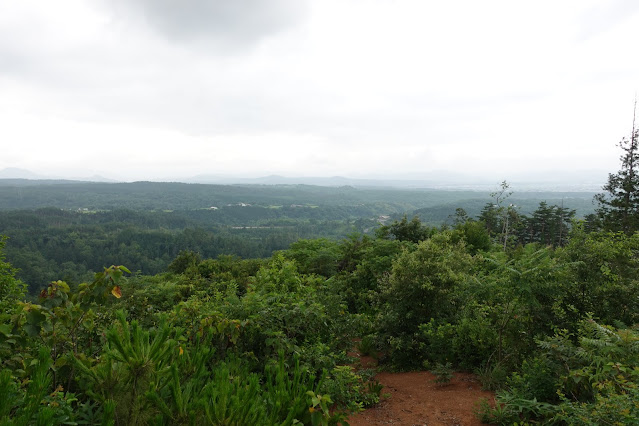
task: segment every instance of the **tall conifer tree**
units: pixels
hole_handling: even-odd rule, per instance
[[[595,195],[595,200],[598,204],[597,214],[604,229],[615,231],[622,231],[630,235],[639,229],[639,131],[636,127],[636,99],[632,131],[629,139],[623,137],[619,145],[623,152],[620,158],[621,162],[621,168],[617,173],[609,175],[607,184],[602,189],[607,192]]]

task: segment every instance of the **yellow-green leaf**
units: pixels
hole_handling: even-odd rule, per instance
[[[117,298],[121,298],[122,294],[120,286],[114,286],[111,291],[112,294]]]

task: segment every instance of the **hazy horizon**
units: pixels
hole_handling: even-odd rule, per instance
[[[631,132],[634,96],[639,86],[639,57],[631,54],[639,37],[639,3],[631,0],[520,3],[503,0],[478,3],[468,0],[435,3],[412,0],[239,0],[235,2],[188,0],[179,3],[149,0],[67,0],[63,2],[0,2],[0,138],[3,142],[0,170],[13,167],[56,178],[84,178],[98,175],[113,180],[181,180],[203,175],[251,178],[270,176],[400,180],[440,178],[453,184],[460,174],[476,183],[523,180],[574,184],[602,182],[619,167],[617,142]]]
[[[256,184],[260,185],[297,184],[324,186],[341,186],[346,185],[358,187],[421,188],[488,191],[494,191],[503,180],[507,181],[512,189],[520,191],[555,191],[600,192],[606,175],[603,171],[583,171],[576,173],[557,172],[553,175],[530,175],[522,174],[498,178],[479,177],[446,171],[436,171],[429,174],[390,176],[331,176],[243,175],[217,174],[167,177],[132,180],[121,179],[116,176],[108,176],[96,175],[88,176],[57,174],[40,174],[26,169],[6,168],[0,170],[0,179],[55,180],[63,180],[114,183],[123,183],[140,181],[196,183],[203,184]]]

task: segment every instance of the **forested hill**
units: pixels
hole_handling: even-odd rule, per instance
[[[122,183],[100,183],[65,181],[10,179],[0,179],[0,209],[34,209],[44,207],[56,207],[66,209],[110,210],[123,208],[135,210],[191,210],[226,206],[230,204],[249,204],[262,207],[299,206],[367,206],[370,214],[388,214],[410,212],[417,209],[444,207],[447,211],[443,217],[433,218],[434,222],[443,220],[458,207],[470,207],[470,211],[478,210],[473,206],[481,206],[490,200],[486,192],[423,189],[369,188],[355,188],[350,186],[330,187],[303,185],[224,185],[146,182]],[[517,203],[525,213],[532,211],[541,200],[553,204],[561,204],[562,200],[568,208],[577,210],[577,215],[581,216],[592,212],[592,192],[517,192],[511,201]]]
[[[372,235],[380,225],[416,215],[426,224],[432,226],[451,225],[457,208],[463,208],[470,217],[479,217],[485,207],[495,202],[489,194],[471,191],[409,190],[382,188],[327,187],[303,185],[224,185],[144,182],[126,183],[100,183],[42,180],[0,180],[0,234],[8,237],[6,248],[7,259],[20,270],[18,275],[34,293],[51,281],[61,277],[72,284],[88,279],[105,265],[126,264],[133,270],[148,274],[160,273],[182,250],[191,250],[211,259],[223,254],[252,258],[269,257],[274,251],[285,249],[300,238],[320,238],[341,239],[353,233]],[[530,215],[543,202],[576,211],[576,218],[592,213],[591,193],[520,192],[512,195],[507,201],[517,206],[518,215]],[[521,216],[516,225],[522,239],[529,240],[530,226]],[[548,212],[546,221],[551,221],[552,212]],[[491,219],[484,214],[488,226]]]

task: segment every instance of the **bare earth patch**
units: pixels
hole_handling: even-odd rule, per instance
[[[390,373],[382,372],[375,377],[384,387],[381,394],[390,394],[390,398],[385,398],[376,406],[350,417],[349,422],[352,426],[379,425],[393,424],[398,425],[482,425],[473,412],[476,403],[482,398],[487,398],[492,402],[494,396],[492,392],[482,390],[479,382],[472,374],[462,373],[456,373],[450,383],[441,385],[434,382],[435,376],[429,372]]]

